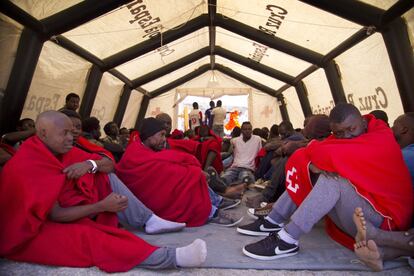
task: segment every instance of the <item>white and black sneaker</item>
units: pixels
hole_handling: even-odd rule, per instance
[[[274,232],[264,239],[255,243],[247,245],[243,248],[243,253],[248,256],[255,259],[262,260],[272,260],[285,257],[292,256],[298,253],[300,247],[296,244],[291,244],[284,241],[279,237],[277,233]]]
[[[237,232],[248,235],[257,236],[267,236],[271,233],[280,231],[282,228],[280,225],[271,223],[264,218],[259,218],[255,222],[242,226],[236,228]]]

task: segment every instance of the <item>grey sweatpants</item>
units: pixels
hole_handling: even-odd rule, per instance
[[[382,216],[374,210],[370,203],[360,196],[349,181],[343,178],[335,179],[320,175],[318,180],[309,194],[298,208],[285,190],[282,195],[275,203],[269,217],[276,222],[280,223],[289,221],[285,227],[285,229],[293,238],[298,240],[301,235],[310,232],[315,224],[327,214],[338,227],[350,236],[355,236],[357,232],[356,226],[353,222],[352,218],[356,207],[361,207],[364,213],[365,218],[372,223],[375,227],[379,227],[383,220]]]
[[[118,218],[122,223],[126,223],[134,227],[142,227],[154,213],[144,205],[125,185],[113,172],[108,175],[113,192],[128,197],[128,207],[123,211],[117,213]],[[176,249],[174,248],[161,247],[156,250],[138,266],[150,269],[159,269],[176,268]]]

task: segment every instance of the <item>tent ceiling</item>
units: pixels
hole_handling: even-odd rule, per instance
[[[18,22],[41,33],[42,36],[59,44],[98,66],[103,71],[107,70],[133,88],[140,86],[156,95],[175,84],[182,83],[213,69],[260,88],[272,95],[301,80],[301,78],[323,66],[338,54],[367,37],[367,27],[374,26],[378,29],[385,22],[403,14],[414,5],[412,1],[380,0],[349,1],[309,0],[298,1],[294,0],[274,1],[253,0],[249,1],[227,0],[162,0],[139,0],[129,1],[121,0],[57,1],[11,0],[12,4],[7,1],[2,2],[1,11]],[[266,85],[254,83],[257,78],[265,80]]]

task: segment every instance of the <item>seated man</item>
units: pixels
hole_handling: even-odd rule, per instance
[[[198,266],[205,260],[206,250],[205,243],[198,239],[189,246],[176,249],[152,246],[133,234],[117,228],[118,222],[116,213],[121,212],[120,217],[124,217],[135,226],[144,226],[147,232],[156,233],[172,225],[181,229],[182,225],[164,220],[156,216],[129,193],[120,181],[110,182],[107,174],[101,172],[95,161],[100,157],[73,147],[72,122],[66,115],[55,111],[48,111],[39,115],[36,124],[36,136],[28,139],[12,159],[7,162],[0,176],[0,208],[8,211],[0,212],[0,256],[17,261],[33,262],[41,264],[80,267],[96,266],[107,272],[127,271],[137,265],[150,268],[169,268],[179,266]],[[118,188],[117,194],[111,191],[110,185]],[[129,219],[131,213],[134,217]]]
[[[289,141],[281,145],[276,151],[281,153],[278,155],[282,156],[275,165],[270,184],[266,186],[262,193],[253,197],[247,198],[246,203],[247,206],[259,206],[262,202],[267,203],[273,203],[278,199],[285,190],[285,181],[286,177],[285,170],[285,166],[290,156],[298,149],[306,146],[312,139],[322,140],[328,137],[331,133],[331,129],[329,123],[329,117],[326,115],[319,114],[308,117],[306,126],[304,128],[303,133],[307,139],[296,141]],[[257,215],[267,215],[271,210],[271,204],[269,204],[264,207],[257,210]],[[248,213],[255,215],[255,210],[248,209]]]
[[[330,123],[333,135],[320,142],[314,140],[305,148],[297,150],[290,158],[286,166],[286,190],[273,206],[271,213],[263,219],[259,219],[251,224],[239,227],[238,232],[251,235],[270,235],[266,239],[244,247],[243,252],[250,257],[265,260],[269,260],[298,254],[300,236],[311,231],[312,227],[324,216],[328,216],[328,234],[337,241],[352,250],[354,241],[351,237],[356,236],[357,230],[352,220],[355,207],[363,207],[366,218],[376,227],[380,227],[385,230],[406,230],[410,226],[413,212],[413,193],[409,173],[404,163],[401,152],[393,136],[391,129],[382,121],[371,115],[362,116],[356,107],[350,104],[337,104],[330,113]]]
[[[205,175],[201,169],[200,164],[195,157],[187,153],[173,150],[165,150],[166,141],[164,123],[154,118],[145,118],[140,129],[140,141],[132,142],[128,147],[123,157],[116,167],[116,173],[132,192],[147,206],[163,218],[180,222],[184,222],[191,227],[203,225],[208,221],[226,226],[232,226],[240,222],[242,218],[233,218],[221,210],[238,205],[241,202],[222,198],[208,189]]]
[[[406,164],[409,170],[411,177],[413,185],[414,185],[414,112],[408,112],[398,117],[394,122],[392,129],[395,137],[402,151],[403,157]]]
[[[221,176],[227,184],[230,185],[235,182],[242,182],[247,184],[255,182],[254,172],[255,168],[255,159],[262,146],[260,137],[252,134],[252,126],[250,122],[243,122],[241,128],[241,136],[238,137],[231,140],[231,143],[233,147],[233,153],[234,159],[232,164],[230,168],[225,171]]]
[[[20,119],[16,127],[16,131],[7,133],[2,136],[1,142],[12,146],[16,151],[24,141],[35,134],[35,124],[33,120],[29,118]]]

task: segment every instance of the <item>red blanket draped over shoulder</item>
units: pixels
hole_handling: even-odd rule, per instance
[[[108,157],[110,159],[114,162],[115,162],[115,160],[111,152],[110,152],[102,147],[92,143],[84,137],[80,136],[77,141],[76,143],[79,148],[87,152],[99,154],[99,155]]]
[[[323,170],[337,173],[344,178],[348,179],[359,195],[366,199],[384,219],[381,228],[387,230],[406,230],[410,225],[413,213],[413,192],[409,173],[403,159],[401,151],[393,135],[392,130],[381,121],[376,119],[371,115],[364,115],[368,122],[368,128],[367,133],[353,139],[336,139],[333,135],[321,142],[313,141],[305,148],[296,151],[288,161],[286,168],[286,188],[293,201],[299,206],[312,188],[308,168],[310,163]],[[328,232],[332,238],[349,248],[353,249],[353,239],[336,228],[329,227]],[[328,226],[334,226],[332,222],[328,222]]]
[[[103,213],[98,216],[95,221],[85,218],[69,223],[58,223],[48,220],[48,215],[56,200],[64,207],[94,203],[111,193],[107,175],[98,173],[94,175],[88,173],[77,180],[68,180],[62,170],[69,165],[89,159],[99,159],[97,155],[89,154],[75,147],[59,159],[55,157],[37,137],[31,137],[24,143],[16,154],[5,166],[1,174],[0,191],[0,255],[13,260],[60,266],[85,267],[96,266],[105,271],[110,272],[127,271],[146,259],[156,248],[147,243],[129,232],[117,228],[117,219],[115,213]]]
[[[174,221],[187,223],[187,226],[199,226],[205,224],[210,213],[211,207],[211,203],[207,187],[206,179],[200,168],[200,164],[195,157],[183,152],[172,150],[165,150],[157,152],[147,148],[141,142],[137,141],[130,144],[121,160],[116,167],[117,175],[140,200],[157,215],[165,219]]]

